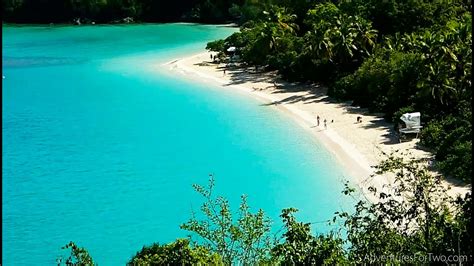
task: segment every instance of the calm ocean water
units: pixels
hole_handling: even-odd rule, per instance
[[[238,207],[240,194],[247,194],[252,209],[263,208],[274,221],[274,230],[280,229],[279,213],[282,208],[295,207],[301,209],[298,215],[303,221],[314,222],[314,232],[329,230],[325,221],[344,206],[345,197],[341,195],[342,179],[349,179],[334,158],[284,113],[229,90],[219,90],[206,83],[200,84],[160,73],[160,64],[181,56],[201,51],[207,41],[228,36],[235,30],[223,27],[181,24],[151,25],[126,26],[36,27],[3,26],[3,61],[2,124],[3,148],[2,239],[3,265],[54,265],[57,256],[63,254],[60,247],[72,240],[87,248],[99,265],[122,265],[145,244],[168,242],[188,234],[178,226],[189,218],[192,210],[198,210],[201,200],[191,187],[193,183],[207,184],[208,174],[213,173],[216,179],[216,193],[227,197],[234,208]]]

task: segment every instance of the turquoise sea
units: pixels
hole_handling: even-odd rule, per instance
[[[60,248],[71,240],[87,248],[99,265],[122,265],[144,245],[156,242],[164,243],[188,235],[178,227],[189,218],[192,210],[198,210],[202,199],[191,189],[194,183],[206,185],[210,172],[216,177],[216,193],[227,197],[234,208],[238,207],[241,194],[246,194],[252,209],[262,208],[274,221],[273,230],[278,231],[282,225],[278,216],[282,208],[293,207],[300,209],[298,216],[302,221],[313,222],[313,232],[326,231],[333,228],[324,223],[348,201],[341,193],[343,180],[349,178],[333,156],[285,113],[229,89],[219,89],[207,83],[200,84],[170,75],[161,64],[180,57],[202,51],[207,41],[228,36],[236,30],[228,27],[185,24],[152,24],[121,26],[3,26],[2,132],[3,141],[2,218],[3,237],[2,241],[3,265],[54,265],[57,257],[63,253]]]

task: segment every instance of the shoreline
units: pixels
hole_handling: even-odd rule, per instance
[[[378,175],[371,177],[374,172],[374,166],[384,159],[383,153],[389,154],[397,151],[408,152],[416,158],[433,159],[433,155],[415,147],[418,140],[400,143],[396,142],[394,132],[390,124],[385,122],[381,116],[369,114],[367,110],[351,106],[347,103],[333,102],[326,94],[326,88],[311,84],[290,83],[280,80],[274,72],[253,72],[251,68],[233,67],[229,68],[223,65],[210,62],[210,52],[203,52],[197,54],[176,58],[160,66],[167,67],[170,73],[175,73],[188,79],[193,79],[200,82],[209,81],[225,89],[234,89],[261,102],[264,106],[277,108],[286,113],[330,152],[341,165],[366,198],[370,200],[377,200],[368,192],[368,187],[373,186],[379,191],[383,190],[384,185],[393,182],[393,175]],[[468,186],[462,186],[454,184],[447,184],[454,188],[449,191],[451,195],[463,194],[471,190]],[[320,127],[316,126],[316,118],[319,114],[320,118]],[[355,123],[358,116],[362,117],[362,123]],[[323,125],[323,120],[327,119],[327,130]]]

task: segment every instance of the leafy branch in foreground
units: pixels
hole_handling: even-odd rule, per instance
[[[222,261],[219,255],[210,251],[206,248],[201,246],[190,246],[190,242],[189,239],[177,239],[175,242],[163,245],[156,243],[150,246],[144,247],[134,256],[130,260],[127,265],[131,266],[140,265],[223,265]]]
[[[194,185],[195,190],[204,197],[205,201],[201,207],[202,220],[193,215],[191,219],[180,227],[198,235],[204,241],[190,243],[190,239],[179,239],[172,243],[163,245],[157,244],[144,248],[128,261],[128,265],[231,265],[236,263],[246,265],[335,265],[378,263],[399,265],[408,263],[399,259],[409,256],[426,259],[431,254],[448,256],[457,254],[460,264],[468,264],[473,245],[472,221],[471,216],[472,197],[470,193],[454,198],[448,196],[447,189],[441,181],[441,177],[429,171],[426,162],[405,156],[397,157],[392,154],[376,168],[376,175],[394,174],[394,182],[379,189],[369,188],[377,200],[371,201],[364,199],[357,202],[351,212],[337,213],[332,222],[341,221],[343,226],[339,227],[339,231],[316,235],[312,234],[310,224],[297,221],[294,208],[283,209],[280,216],[283,220],[285,232],[280,237],[279,241],[270,241],[270,222],[261,209],[256,213],[251,213],[245,197],[242,197],[237,219],[234,219],[227,200],[213,195],[214,178],[211,174],[208,187]],[[79,248],[72,242],[63,248],[72,248],[71,255],[66,261],[66,265],[94,265],[93,260],[85,249]],[[342,194],[349,195],[357,191],[347,185]],[[340,236],[343,230],[347,237]],[[384,261],[375,260],[384,256]],[[419,263],[423,261],[411,261],[411,263]]]
[[[270,250],[270,239],[269,235],[270,227],[270,221],[261,209],[256,214],[251,213],[245,196],[242,196],[242,200],[240,205],[238,218],[235,222],[227,200],[220,196],[214,197],[212,193],[214,186],[214,177],[210,174],[209,185],[206,189],[199,185],[193,185],[194,189],[206,199],[200,209],[206,218],[203,220],[199,220],[194,213],[189,221],[181,225],[181,228],[195,233],[207,242],[205,245],[220,255],[226,264],[231,264],[236,261],[245,264],[254,264],[267,258]]]
[[[370,190],[377,199],[376,203],[362,200],[355,205],[355,211],[352,215],[346,212],[338,214],[343,221],[348,233],[349,251],[349,260],[357,262],[366,262],[368,257],[384,255],[395,260],[406,255],[418,255],[439,254],[449,255],[470,254],[472,246],[472,240],[464,236],[473,235],[467,225],[471,223],[470,217],[462,214],[471,201],[470,194],[454,199],[448,196],[447,189],[441,182],[441,177],[433,174],[428,169],[424,161],[403,158],[390,155],[387,160],[381,163],[377,168],[376,174],[384,174],[391,173],[395,175],[394,183],[386,186],[380,191],[372,187]]]
[[[272,249],[272,259],[274,263],[285,265],[331,265],[348,263],[345,257],[345,252],[343,248],[343,241],[340,236],[332,233],[325,235],[321,234],[314,237],[311,233],[310,223],[306,223],[298,222],[293,214],[298,210],[293,208],[283,209],[280,216],[283,220],[286,231],[283,235],[284,241],[275,245]]]
[[[71,242],[65,245],[62,249],[69,249],[70,247],[71,251],[70,256],[64,261],[65,265],[70,266],[92,266],[96,265],[93,260],[89,253],[85,248],[79,247],[73,242],[71,240]],[[60,257],[57,262],[58,262],[58,266],[62,265],[63,261],[63,257]]]

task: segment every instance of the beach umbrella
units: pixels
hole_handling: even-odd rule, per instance
[[[229,52],[235,52],[236,51],[236,47],[232,46],[233,47],[230,47],[226,50]]]

